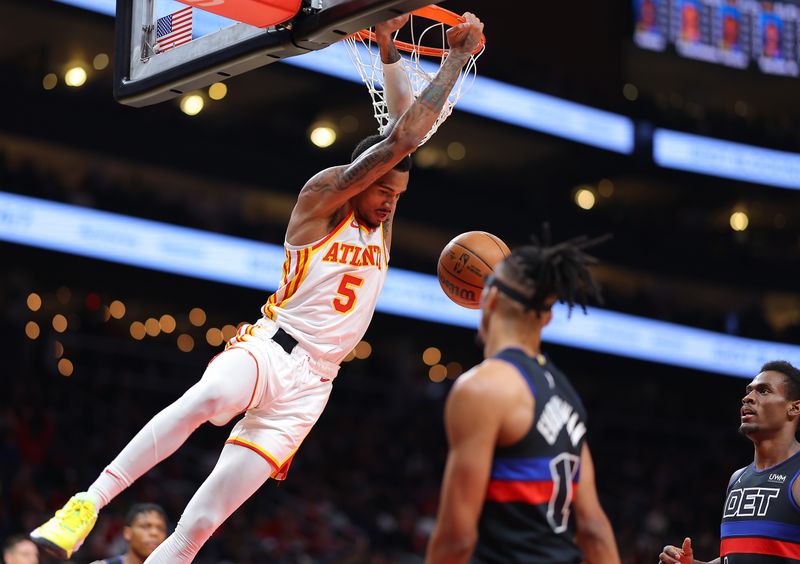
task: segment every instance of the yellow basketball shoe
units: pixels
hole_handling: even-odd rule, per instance
[[[62,509],[58,510],[53,518],[31,532],[30,539],[48,553],[60,559],[69,559],[73,553],[79,548],[92,529],[97,519],[97,513],[95,504],[86,493],[82,492],[72,497]]]

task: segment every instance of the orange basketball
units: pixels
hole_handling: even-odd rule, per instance
[[[472,309],[479,308],[480,295],[483,288],[485,279],[499,262],[509,255],[510,251],[507,245],[498,237],[483,231],[470,231],[459,235],[450,241],[443,250],[439,259],[437,273],[440,284],[446,295],[457,304]]]

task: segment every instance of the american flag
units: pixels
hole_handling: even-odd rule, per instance
[[[192,7],[189,6],[166,16],[159,18],[156,23],[156,42],[155,49],[156,53],[161,53],[192,40]]]

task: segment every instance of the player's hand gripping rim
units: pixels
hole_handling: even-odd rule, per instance
[[[447,30],[447,38],[451,53],[455,53],[463,55],[470,55],[479,47],[484,26],[478,17],[468,11],[463,14],[465,21]]]

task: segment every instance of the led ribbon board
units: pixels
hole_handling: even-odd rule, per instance
[[[655,162],[660,166],[709,175],[795,190],[800,189],[800,154],[779,151],[664,129],[656,129],[653,138],[653,152]]]
[[[281,246],[269,244],[23,196],[0,192],[0,240],[20,244],[270,292],[275,290],[285,254]],[[742,377],[751,377],[764,362],[778,358],[800,363],[800,346],[742,338],[595,308],[585,316],[578,310],[568,317],[565,308],[559,305],[555,309],[554,321],[544,330],[543,339],[548,342],[626,357]],[[379,312],[473,329],[477,327],[479,312],[458,307],[444,295],[435,276],[392,268],[377,307]]]

